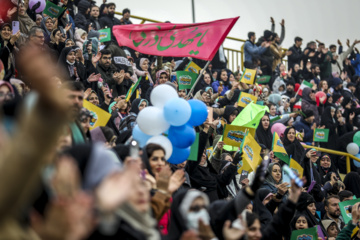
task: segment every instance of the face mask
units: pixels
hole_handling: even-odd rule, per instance
[[[65,61],[70,65],[74,65],[75,63],[75,61],[72,63],[67,60]]]
[[[209,214],[208,213],[206,209],[201,209],[200,211],[196,212],[191,212],[187,214],[187,226],[189,229],[193,229],[197,230],[199,225],[199,221],[200,219],[202,220],[204,224],[208,225],[210,220]]]

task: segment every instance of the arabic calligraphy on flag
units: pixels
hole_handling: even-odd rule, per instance
[[[126,46],[142,53],[146,54],[179,57],[193,57],[205,60],[212,60],[218,49],[238,19],[239,17],[234,18],[224,19],[209,22],[190,24],[159,23],[143,24],[119,25],[113,27],[113,34],[117,39],[119,46]]]

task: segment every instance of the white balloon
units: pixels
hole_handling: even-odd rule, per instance
[[[176,90],[172,87],[166,84],[161,84],[154,88],[151,92],[150,98],[151,102],[152,105],[162,109],[167,101],[174,98],[178,98],[178,95]]]
[[[166,137],[162,135],[157,135],[159,136],[154,136],[147,141],[147,144],[152,143],[157,144],[163,147],[165,151],[165,159],[168,160],[172,154],[173,150],[172,144],[171,144],[170,140]]]
[[[158,135],[166,131],[170,126],[170,124],[166,121],[164,117],[163,110],[156,107],[150,106],[149,106],[140,111],[138,117],[137,116],[137,121],[138,125],[142,132],[148,135]]]
[[[352,142],[353,143],[349,143],[346,148],[346,149],[349,154],[356,155],[359,153],[359,147],[356,143]]]

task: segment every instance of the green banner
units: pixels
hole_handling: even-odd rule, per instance
[[[111,41],[111,28],[104,28],[106,29],[101,29],[97,31],[100,32],[100,42],[104,42]]]
[[[188,160],[195,161],[197,161],[198,156],[199,140],[199,133],[196,133],[196,138],[194,142],[191,147],[190,154],[188,158]]]
[[[352,215],[350,210],[349,212],[349,207],[352,206],[358,202],[360,202],[360,198],[356,199],[346,201],[340,202],[339,201],[339,205],[340,211],[346,225],[352,218]]]
[[[49,1],[47,1],[46,4],[46,6],[43,12],[45,14],[51,17],[52,18],[57,18],[62,14],[65,9]]]
[[[130,99],[133,93],[134,93],[140,82],[142,77],[141,76],[135,84],[133,83],[127,93],[125,98],[126,102],[130,101]]]
[[[314,129],[313,141],[316,142],[328,142],[329,133],[329,129]]]
[[[191,89],[195,82],[198,76],[198,74],[192,72],[184,71],[177,71],[176,74],[177,79],[179,87],[179,90],[186,89]]]
[[[316,240],[318,239],[317,228],[318,227],[314,227],[310,228],[304,229],[292,231],[291,238],[291,240]]]
[[[265,75],[257,77],[256,82],[256,83],[261,84],[266,84],[270,82],[271,76],[267,75]]]

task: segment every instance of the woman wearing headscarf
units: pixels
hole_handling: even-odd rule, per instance
[[[279,163],[274,163],[276,162],[269,164],[267,171],[268,173],[267,177],[265,179],[264,183],[262,187],[263,188],[270,190],[275,196],[276,194],[276,198],[285,202],[287,198],[287,187],[289,184],[285,182],[284,184],[282,181],[282,175],[281,164]]]
[[[359,173],[355,172],[351,172],[347,174],[346,175],[344,181],[345,187],[346,185],[346,190],[348,190],[352,192],[357,198],[360,198],[360,177]]]
[[[57,28],[57,22],[54,22],[52,18],[48,16],[46,17],[44,17],[41,23],[41,27],[44,31],[45,43],[49,43],[51,39],[50,40],[51,33],[53,30]]]
[[[296,137],[296,131],[294,127],[290,127],[285,130],[283,140],[283,144],[288,156],[290,156],[296,161],[299,163],[301,163],[304,157],[305,153],[305,151],[303,147],[299,141]]]
[[[336,147],[336,143],[339,136],[338,134],[338,130],[337,129],[339,124],[335,115],[336,113],[336,108],[332,107],[328,106],[330,107],[326,107],[321,117],[321,126],[325,126],[326,129],[329,129],[329,134],[328,141],[326,142],[322,142],[321,141],[320,146],[324,148],[335,149]]]
[[[310,194],[306,192],[302,192],[299,198],[299,200],[296,206],[297,213],[305,215],[308,219],[309,220],[308,225],[310,227],[317,225],[319,225],[325,237],[328,237],[327,232],[323,226],[320,218],[317,214],[316,211],[317,209],[315,205],[315,200]]]
[[[116,136],[111,128],[104,126],[106,127],[100,126],[102,127],[97,127],[91,130],[90,133],[91,138],[92,142],[98,142],[104,144],[107,148],[111,148],[115,146],[117,137]]]
[[[50,40],[49,44],[48,44],[50,48],[57,52],[58,56],[61,54],[62,50],[65,46],[65,43],[61,41],[61,34],[62,34],[60,30],[59,29],[55,29],[51,32],[50,36]]]
[[[221,87],[222,89],[221,93],[219,94],[222,96],[224,96],[227,91],[231,89],[231,85],[228,80],[228,75],[226,69],[222,69],[218,75],[218,80],[212,83],[212,87],[215,93],[218,93],[218,88]]]
[[[339,178],[339,176],[337,172],[337,170],[331,159],[329,154],[325,153],[324,153],[318,158],[317,163],[317,169],[319,173],[319,175],[321,179],[321,184],[324,185],[328,181],[332,179],[329,179],[328,174],[335,173],[338,178]]]
[[[221,118],[220,123],[221,121],[221,125],[218,129],[217,127],[217,133],[221,135],[223,134],[223,132],[225,124],[230,124],[234,121],[236,117],[239,113],[238,109],[233,106],[226,106],[225,109],[223,116]]]
[[[272,149],[272,143],[273,135],[271,131],[269,114],[267,112],[262,118],[258,127],[256,130],[255,140],[259,143],[263,144],[265,145],[267,149]]]
[[[35,22],[30,18],[26,12],[26,8],[23,2],[21,0],[18,5],[18,16],[19,26],[20,32],[24,35],[19,38],[21,38],[20,41],[21,43],[25,42],[31,28],[37,26]]]
[[[96,56],[98,52],[99,46],[99,41],[97,38],[93,37],[91,37],[84,41],[82,49],[84,58],[86,60],[91,60],[91,58]]]
[[[211,87],[212,81],[212,79],[210,73],[205,72],[198,83],[196,84],[194,92],[197,93],[199,90],[204,89],[208,87]]]
[[[318,127],[320,122],[320,117],[316,102],[316,100],[315,91],[312,89],[307,87],[305,88],[304,88],[302,92],[302,96],[301,109],[306,110],[312,110],[314,114],[315,118],[315,121],[317,125]]]
[[[154,86],[151,86],[147,89],[145,97],[149,102],[150,100],[150,96],[153,89],[154,88],[169,81],[170,79],[168,72],[164,70],[158,70],[160,71],[156,72],[156,81]],[[174,87],[176,91],[176,87],[175,85],[171,83]]]
[[[189,190],[177,193],[174,197],[171,207],[171,212],[169,233],[166,239],[169,240],[175,239],[174,240],[180,239],[183,233],[189,230],[193,230],[198,232],[199,228],[199,220],[202,220],[203,223],[209,227],[207,234],[213,237],[213,234],[209,225],[210,223],[210,217],[207,209],[209,205],[209,199],[207,195],[200,191],[196,190]]]
[[[3,79],[9,79],[13,74],[14,76],[15,64],[15,60],[14,56],[15,52],[15,45],[20,36],[20,32],[17,34],[13,35],[12,33],[12,29],[11,24],[7,23],[5,23],[1,26],[0,31],[0,59],[4,65],[5,75]]]

